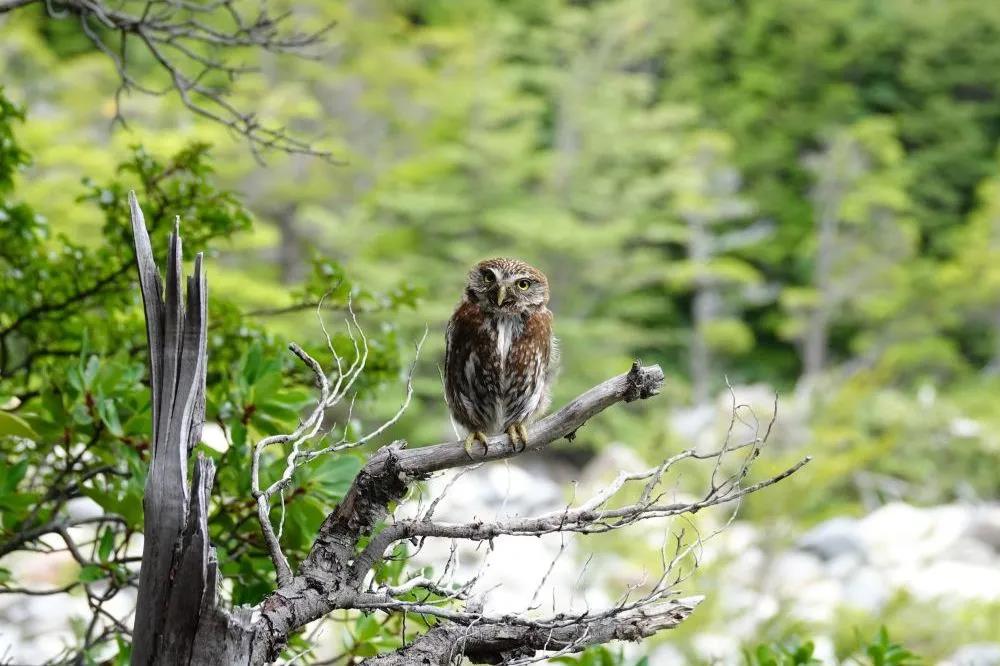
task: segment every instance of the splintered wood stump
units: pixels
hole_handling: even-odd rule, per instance
[[[201,253],[196,257],[193,275],[187,278],[186,304],[181,298],[182,259],[181,240],[177,226],[170,238],[165,288],[154,259],[142,212],[133,192],[129,197],[137,263],[145,312],[151,382],[153,448],[144,495],[144,542],[133,636],[133,665],[221,665],[249,663],[252,634],[249,610],[222,608],[217,597],[218,569],[215,550],[210,543],[207,524],[208,502],[214,478],[214,463],[199,455],[193,466],[192,479],[188,482],[188,458],[200,437],[204,414],[206,361],[207,291]]]

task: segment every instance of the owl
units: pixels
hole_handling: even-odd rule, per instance
[[[469,432],[464,446],[471,458],[474,443],[479,440],[487,454],[487,436],[507,432],[516,451],[519,445],[522,451],[527,445],[526,424],[548,407],[557,357],[552,329],[553,316],[547,307],[549,296],[547,279],[541,271],[521,261],[510,258],[495,258],[480,262],[469,273],[463,297],[447,325],[444,381],[448,406],[456,421]]]

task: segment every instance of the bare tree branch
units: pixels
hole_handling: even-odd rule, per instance
[[[501,536],[534,535],[563,532],[595,533],[616,529],[644,520],[693,513],[710,506],[735,502],[791,475],[808,462],[806,458],[779,474],[746,486],[741,484],[770,431],[770,423],[766,432],[738,445],[728,442],[713,454],[687,450],[642,473],[620,474],[611,485],[577,507],[535,517],[459,524],[433,522],[426,513],[422,518],[395,522],[375,534],[359,554],[357,544],[387,518],[389,504],[403,499],[410,485],[436,471],[481,463],[468,457],[461,442],[449,442],[410,450],[398,441],[377,451],[359,474],[343,502],[325,521],[309,555],[290,584],[282,587],[259,607],[269,635],[256,634],[255,647],[267,650],[259,658],[275,658],[285,636],[298,627],[338,608],[418,613],[444,619],[440,642],[432,638],[405,648],[395,663],[411,663],[435,645],[455,645],[456,625],[471,637],[464,655],[475,660],[497,658],[512,642],[495,643],[498,630],[509,641],[521,640],[522,656],[537,651],[577,651],[606,637],[609,631],[662,607],[683,575],[674,572],[675,565],[701,544],[681,547],[648,592],[635,601],[623,600],[612,608],[572,616],[530,620],[523,616],[488,617],[467,601],[465,610],[451,606],[467,597],[470,586],[460,586],[459,593],[437,588],[442,599],[432,604],[398,599],[416,587],[430,588],[424,580],[370,590],[364,588],[369,573],[396,540],[430,538],[489,540]],[[574,432],[595,414],[613,405],[656,395],[664,378],[658,366],[643,367],[637,362],[630,371],[595,387],[530,429],[528,450],[539,450]],[[664,474],[674,465],[686,459],[716,462],[711,488],[702,499],[689,502],[664,502],[665,491],[655,492]],[[493,437],[483,460],[497,460],[517,455],[507,436]],[[643,482],[639,500],[611,508],[604,506],[629,484]],[[714,479],[726,454],[746,452],[741,465],[718,481]],[[535,639],[540,629],[547,633],[543,648]],[[432,663],[449,663],[448,657],[439,654]],[[562,640],[557,632],[567,632]]]
[[[268,149],[333,159],[328,151],[317,149],[308,141],[292,136],[283,126],[262,124],[255,112],[238,109],[230,100],[230,85],[239,77],[255,70],[232,62],[234,55],[247,48],[311,59],[332,24],[305,33],[286,29],[291,14],[270,15],[263,1],[257,14],[251,14],[235,0],[217,0],[206,2],[188,2],[181,0],[144,0],[126,3],[111,3],[104,0],[62,0],[57,3],[44,2],[50,20],[76,20],[85,36],[112,62],[119,80],[115,96],[115,121],[125,123],[120,103],[122,96],[132,91],[157,96],[173,92],[190,112],[220,124],[246,140],[255,158],[260,162]],[[127,57],[132,44],[150,53],[168,84],[160,89],[138,81]],[[0,0],[0,15],[34,3],[42,0]],[[137,7],[135,12],[126,11],[125,6]],[[112,44],[111,36],[117,38],[117,44]]]
[[[294,342],[288,347],[313,373],[320,390],[320,398],[314,408],[293,433],[266,437],[254,447],[251,472],[252,493],[257,503],[258,516],[269,552],[276,571],[279,586],[288,585],[292,579],[292,571],[281,549],[279,535],[275,533],[270,520],[271,497],[289,487],[294,473],[298,468],[320,456],[362,446],[381,434],[399,420],[409,405],[413,394],[412,376],[416,361],[411,366],[407,377],[405,398],[397,411],[392,417],[364,436],[348,441],[346,433],[339,441],[318,449],[306,450],[302,447],[320,436],[325,413],[344,400],[364,370],[368,356],[368,344],[353,309],[349,309],[351,318],[345,321],[349,336],[354,344],[354,357],[345,374],[341,357],[337,354],[327,332],[328,346],[337,364],[336,380],[332,385],[319,363]],[[262,490],[260,486],[260,469],[262,455],[269,446],[291,443],[291,449],[287,456],[285,469],[280,478]],[[325,333],[326,329],[322,317],[322,300],[317,305],[317,315]],[[416,352],[418,357],[427,331],[417,345]]]
[[[0,14],[32,4],[42,1],[40,0],[0,0]]]
[[[701,600],[700,596],[659,603],[611,617],[573,623],[563,627],[549,629],[541,626],[515,625],[505,622],[485,622],[469,627],[453,624],[447,624],[431,630],[409,645],[393,653],[367,659],[361,662],[364,666],[406,666],[414,664],[449,666],[460,652],[475,663],[498,664],[525,663],[520,659],[531,658],[539,651],[560,651],[570,646],[573,651],[616,640],[637,641],[678,625],[689,616]]]

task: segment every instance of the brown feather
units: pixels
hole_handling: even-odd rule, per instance
[[[448,324],[445,366],[446,398],[455,420],[467,430],[495,434],[515,425],[529,422],[548,407],[554,357],[553,315],[545,306],[548,300],[548,281],[540,271],[516,259],[498,258],[480,262],[470,273],[464,297]]]

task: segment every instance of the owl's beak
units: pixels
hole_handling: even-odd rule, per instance
[[[497,305],[500,306],[502,305],[506,295],[506,287],[503,285],[499,285],[498,288],[497,301]]]

